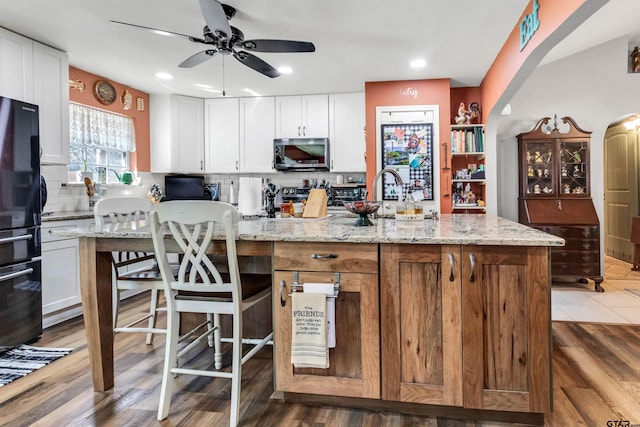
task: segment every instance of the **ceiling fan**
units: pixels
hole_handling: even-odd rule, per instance
[[[191,56],[182,62],[178,67],[189,68],[198,65],[217,54],[227,55],[232,54],[238,61],[252,69],[272,78],[278,77],[281,73],[268,63],[247,51],[276,53],[299,52],[315,52],[315,47],[313,43],[300,41],[269,39],[262,39],[244,40],[244,33],[235,27],[229,25],[229,20],[235,15],[236,11],[232,6],[220,3],[216,0],[199,0],[200,8],[206,24],[204,28],[202,38],[187,35],[118,21],[110,21],[114,23],[151,31],[157,34],[180,37],[196,43],[206,44],[208,48]]]

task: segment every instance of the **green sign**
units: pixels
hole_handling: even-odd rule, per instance
[[[534,0],[531,14],[525,15],[523,19],[519,25],[520,37],[520,51],[522,51],[539,27],[540,23],[538,16],[539,5],[538,0]]]

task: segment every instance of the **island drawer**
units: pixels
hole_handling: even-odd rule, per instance
[[[287,242],[274,242],[274,270],[340,272],[351,272],[370,273],[378,271],[378,245],[374,244],[342,243]]]

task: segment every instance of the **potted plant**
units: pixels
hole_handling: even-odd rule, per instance
[[[84,160],[83,161],[83,168],[81,172],[80,173],[80,181],[83,182],[85,181],[85,178],[89,178],[92,182],[93,180],[93,172],[89,170],[88,172],[86,159]]]

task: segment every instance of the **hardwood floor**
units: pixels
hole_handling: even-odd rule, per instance
[[[74,347],[74,353],[0,389],[0,425],[5,426],[163,426],[228,425],[230,380],[179,376],[182,391],[174,396],[170,418],[160,423],[156,419],[165,338],[159,335],[152,345],[145,345],[142,334],[120,334],[116,335],[115,388],[105,393],[93,392],[87,357],[87,350],[82,321],[78,319],[47,329],[37,346]],[[545,416],[545,426],[596,426],[640,424],[640,326],[553,322],[553,358],[554,412]],[[451,418],[414,416],[388,412],[324,406],[314,406],[284,402],[273,389],[271,348],[263,350],[244,365],[240,425],[248,426],[503,426],[507,423],[462,421]],[[143,299],[137,297],[124,304],[123,317],[131,318],[146,310]],[[630,424],[606,424],[610,420],[627,420]]]

